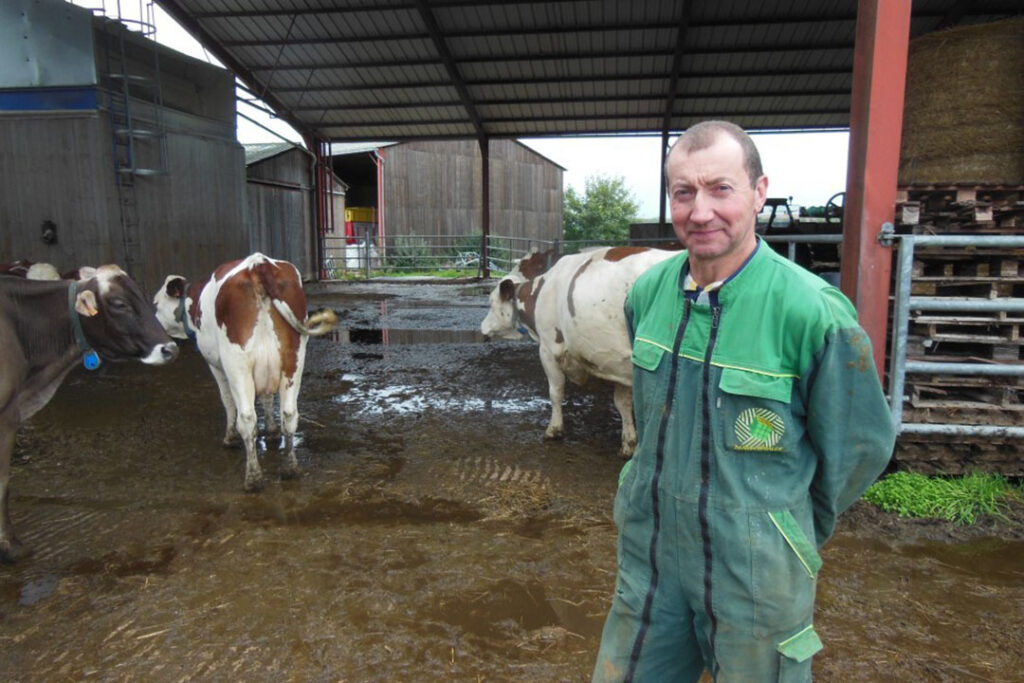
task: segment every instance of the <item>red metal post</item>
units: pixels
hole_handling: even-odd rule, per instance
[[[844,206],[841,287],[857,308],[860,321],[872,341],[876,368],[884,376],[892,252],[877,239],[884,223],[894,222],[912,0],[859,0],[853,75],[847,184]]]

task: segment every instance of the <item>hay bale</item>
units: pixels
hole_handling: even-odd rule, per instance
[[[1024,21],[1024,17],[1002,21],[933,32],[911,41],[909,49],[899,177],[899,185],[944,184],[1024,184]]]

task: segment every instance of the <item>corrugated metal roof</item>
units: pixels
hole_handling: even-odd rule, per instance
[[[252,143],[244,145],[245,159],[246,166],[271,158],[296,147],[295,143],[287,142],[276,142],[272,143]]]
[[[848,127],[857,0],[700,0],[692,2],[653,0],[362,0],[157,0],[284,118],[300,130],[326,139],[360,141],[438,138],[525,137],[578,134],[679,131],[705,118],[727,118],[750,130]],[[1018,15],[1021,0],[914,0],[911,36],[958,24],[982,23]]]

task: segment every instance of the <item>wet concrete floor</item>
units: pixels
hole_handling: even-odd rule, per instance
[[[12,479],[11,516],[25,548],[17,564],[0,566],[0,680],[587,681],[615,578],[615,534],[610,510],[618,471],[618,423],[608,387],[569,388],[565,442],[541,440],[548,415],[546,383],[532,342],[483,342],[477,330],[486,308],[486,290],[475,285],[389,284],[311,286],[311,306],[332,306],[341,316],[339,331],[309,343],[300,407],[299,459],[305,475],[297,481],[279,482],[279,438],[260,438],[267,489],[258,495],[242,492],[244,453],[220,445],[224,419],[214,383],[197,352],[188,348],[172,366],[106,365],[93,374],[77,370],[19,436]],[[1016,681],[1024,670],[1024,542],[994,537],[954,543],[880,533],[876,516],[864,514],[845,524],[824,552],[817,623],[827,648],[814,661],[818,681]]]

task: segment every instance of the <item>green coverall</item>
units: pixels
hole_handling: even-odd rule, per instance
[[[617,583],[593,676],[595,681],[696,681],[706,668],[718,682],[810,681],[811,658],[822,646],[812,626],[816,576],[822,563],[817,551],[834,530],[837,515],[858,499],[889,463],[896,433],[874,364],[869,338],[859,326],[852,305],[835,287],[782,257],[761,242],[736,275],[698,301],[684,292],[687,252],[656,265],[636,281],[624,306],[633,343],[634,403],[639,445],[622,473],[613,513],[619,531]]]

